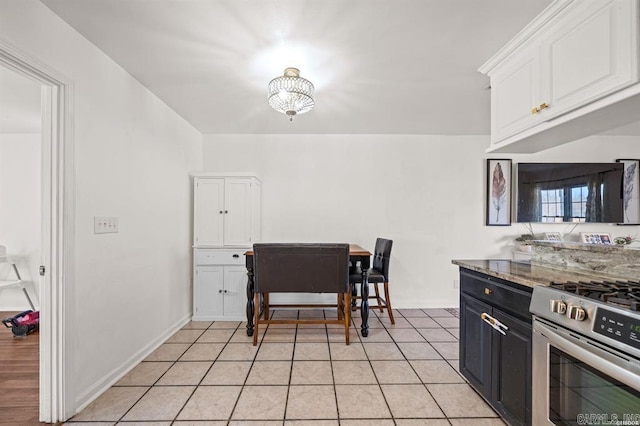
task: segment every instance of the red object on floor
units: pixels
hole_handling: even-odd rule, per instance
[[[11,317],[3,319],[2,322],[7,328],[11,328],[15,337],[23,337],[37,330],[39,326],[39,311],[28,310]]]

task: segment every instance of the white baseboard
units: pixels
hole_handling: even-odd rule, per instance
[[[191,320],[194,321],[246,321],[246,315],[241,315],[243,316],[193,316]]]
[[[176,322],[173,326],[153,341],[133,355],[120,366],[96,382],[96,384],[81,394],[76,400],[76,407],[75,414],[79,413],[98,397],[112,386],[154,351],[178,330],[188,323],[191,319],[191,312]]]

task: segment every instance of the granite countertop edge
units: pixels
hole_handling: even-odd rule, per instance
[[[559,283],[571,281],[603,281],[603,276],[589,275],[571,270],[567,269],[557,269],[529,262],[518,261],[518,262],[506,259],[477,259],[473,260],[455,259],[451,263],[464,268],[532,288],[538,286],[548,286],[552,283]]]

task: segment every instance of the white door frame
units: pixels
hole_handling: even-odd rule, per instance
[[[71,81],[33,58],[29,57],[0,39],[0,64],[42,84],[42,105],[41,198],[42,234],[41,259],[46,271],[40,282],[40,407],[40,421],[51,423],[66,420],[75,413],[75,392],[72,375],[74,336],[71,326],[73,319],[72,303],[74,278],[74,179],[72,125],[72,109],[73,89]]]

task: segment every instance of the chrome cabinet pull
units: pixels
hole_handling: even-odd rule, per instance
[[[508,330],[508,327],[499,321],[488,314],[483,312],[480,316],[483,321],[487,323],[493,328],[502,334],[506,336],[506,332],[503,330]]]

